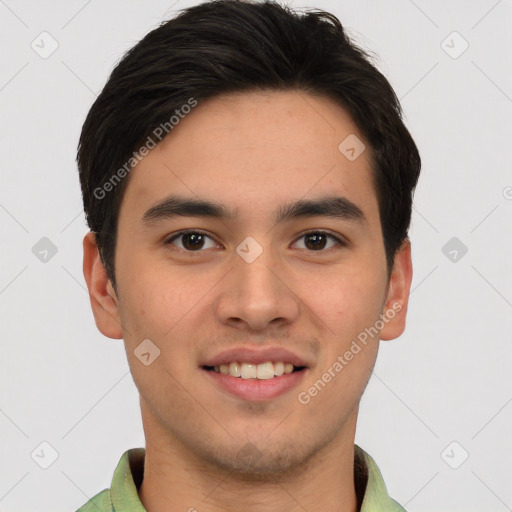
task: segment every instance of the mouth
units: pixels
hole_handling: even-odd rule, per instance
[[[216,366],[211,366],[205,365],[201,368],[205,370],[247,380],[251,379],[266,380],[277,378],[297,372],[305,370],[307,366],[296,366],[291,363],[277,362],[272,362],[268,361],[261,364],[241,363],[235,361],[229,363]]]
[[[216,366],[205,365],[201,367],[202,372],[217,389],[247,401],[265,401],[275,398],[288,392],[297,386],[303,379],[308,369],[306,366],[296,366],[290,363],[268,361],[260,364],[243,363],[233,362]]]

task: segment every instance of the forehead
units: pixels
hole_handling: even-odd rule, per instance
[[[365,209],[375,208],[376,200],[372,177],[370,147],[364,145],[364,138],[346,110],[336,102],[323,96],[313,96],[302,91],[266,91],[223,95],[202,102],[180,120],[167,137],[139,162],[132,172],[123,203],[130,203],[130,212],[146,209],[169,194],[174,193],[222,202],[243,213],[244,209],[263,212],[275,210],[275,205],[304,198],[337,194],[348,197],[355,203],[366,203]],[[347,144],[362,154],[347,153]]]

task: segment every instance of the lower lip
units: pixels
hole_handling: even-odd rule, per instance
[[[202,369],[202,371],[208,374],[213,381],[229,393],[245,400],[262,401],[280,396],[298,385],[304,377],[306,369],[277,377],[269,379],[244,379],[240,377],[234,377],[213,371]]]

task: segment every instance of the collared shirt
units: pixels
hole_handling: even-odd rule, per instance
[[[110,489],[105,489],[96,495],[76,512],[147,512],[138,497],[138,490],[143,480],[145,448],[134,448],[126,451],[122,456],[114,472]],[[356,492],[360,506],[360,512],[406,512],[404,508],[389,496],[382,476],[373,458],[358,446],[355,445],[354,472]]]

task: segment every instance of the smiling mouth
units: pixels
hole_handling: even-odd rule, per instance
[[[285,363],[280,361],[274,362],[269,361],[261,364],[241,363],[235,361],[228,364],[223,364],[219,366],[203,366],[203,370],[211,371],[236,378],[248,380],[250,379],[267,380],[280,377],[305,370],[306,366],[295,366],[290,363]]]

